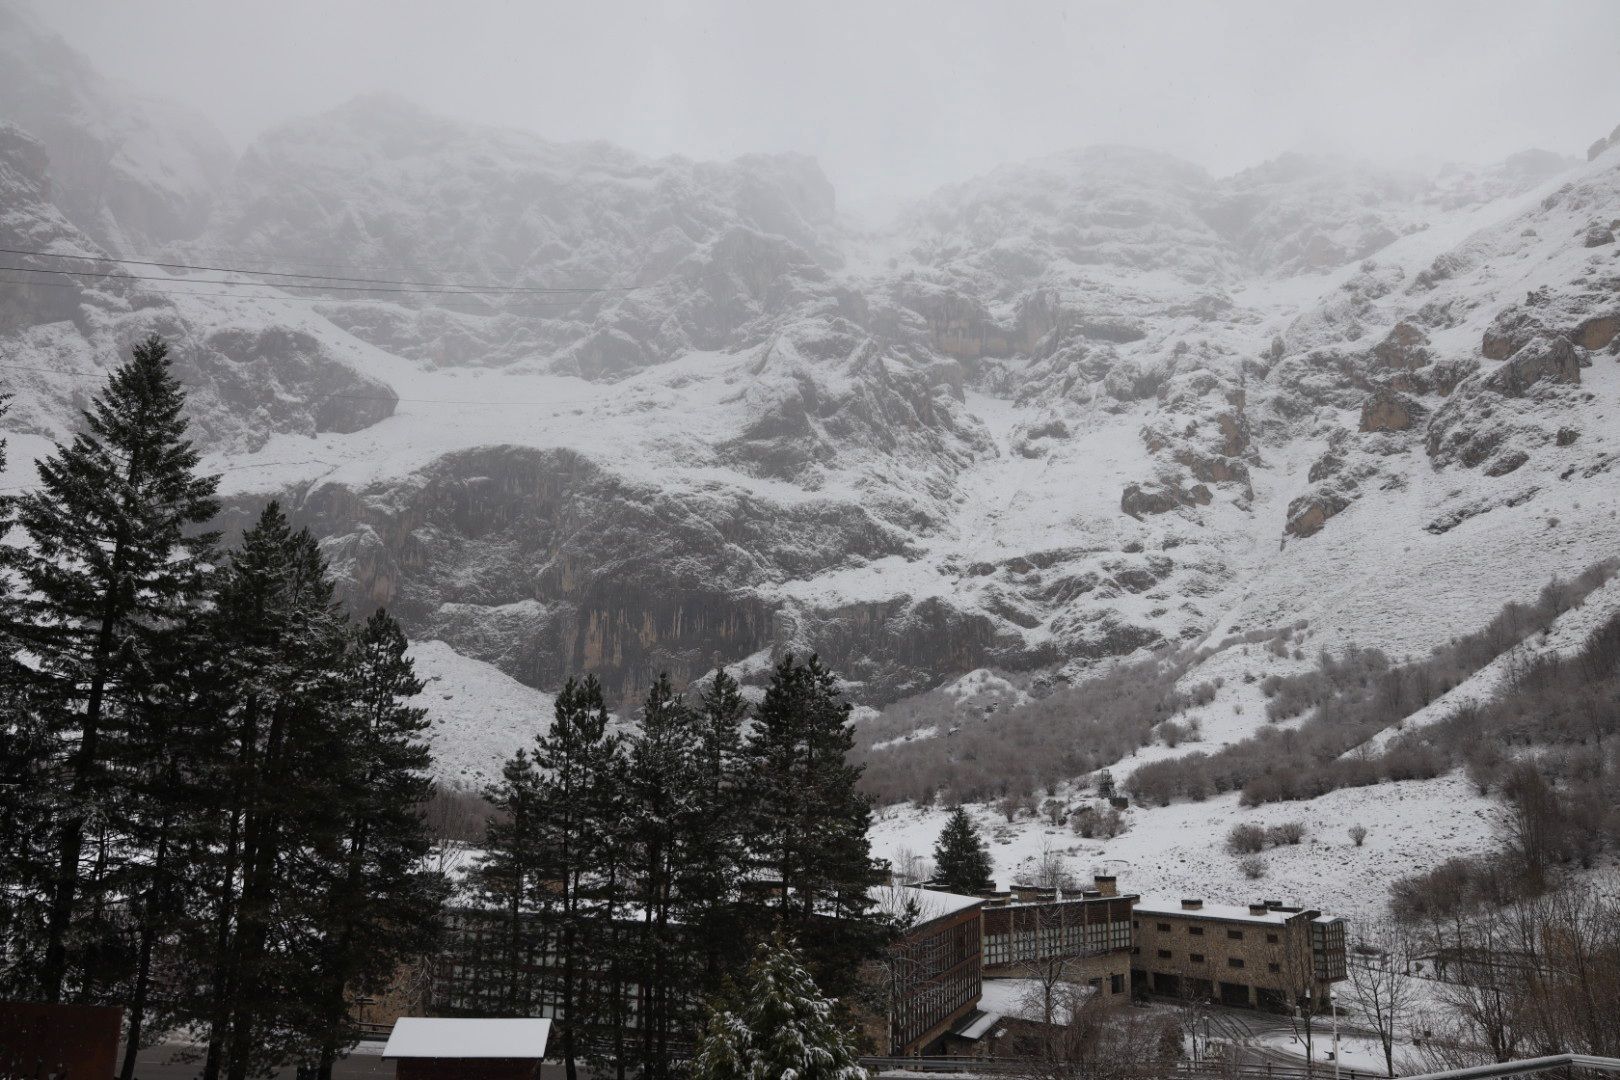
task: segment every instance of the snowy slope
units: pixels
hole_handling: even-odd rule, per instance
[[[224,276],[78,261],[77,276],[0,274],[0,382],[13,393],[11,486],[28,483],[28,459],[68,432],[106,367],[146,332],[170,337],[208,465],[222,473],[229,532],[274,496],[320,536],[349,600],[395,609],[456,701],[511,702],[489,712],[436,705],[436,740],[452,775],[474,778],[514,744],[526,711],[572,672],[597,671],[618,703],[633,700],[660,669],[682,680],[788,648],[821,651],[862,704],[880,706],[958,679],[1082,679],[1099,662],[1180,643],[1213,649],[1185,682],[1224,680],[1216,700],[1198,709],[1206,750],[1244,737],[1264,714],[1253,680],[1353,642],[1405,657],[1483,624],[1500,605],[1615,552],[1620,449],[1619,146],[1580,164],[1544,151],[1432,175],[1293,156],[1223,178],[1165,154],[1102,146],[1004,166],[922,200],[884,233],[855,233],[815,163],[789,154],[700,163],[463,124],[388,97],[363,98],[268,133],[234,161],[176,110],[128,103],[64,46],[7,9],[0,25],[0,214],[0,247],[350,276],[611,290],[586,294],[435,295],[303,289],[256,272]],[[89,202],[78,146],[114,148],[117,198]],[[1299,660],[1219,642],[1306,623]]]

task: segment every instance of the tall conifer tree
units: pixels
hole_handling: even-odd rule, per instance
[[[96,942],[98,934],[74,929],[84,911],[106,910],[101,897],[81,895],[84,880],[107,881],[117,776],[106,766],[122,733],[124,708],[146,674],[155,641],[203,592],[214,536],[197,528],[213,518],[217,478],[197,475],[199,455],[187,438],[183,390],[170,372],[166,345],[154,336],[135,346],[132,359],[115,370],[84,416],[84,431],[38,463],[40,486],[18,500],[18,520],[30,544],[16,562],[23,594],[17,633],[37,661],[36,707],[41,708],[60,771],[51,781],[61,794],[38,992],[48,1001],[61,1000],[69,975],[71,941]],[[92,997],[98,973],[79,965],[76,994]],[[95,842],[86,853],[87,832]]]
[[[232,554],[219,590],[211,632],[218,643],[218,663],[211,675],[215,714],[228,736],[216,783],[225,796],[216,826],[219,837],[210,871],[213,906],[206,949],[196,966],[206,972],[194,1020],[208,1032],[204,1080],[242,1080],[265,1064],[308,1052],[316,982],[310,978],[310,957],[295,947],[322,915],[321,903],[334,875],[331,853],[342,850],[347,817],[341,797],[343,764],[350,752],[345,677],[346,620],[335,602],[324,559],[308,530],[294,532],[278,505],[271,503]]]
[[[742,733],[749,708],[735,679],[722,669],[702,697],[697,712],[698,738],[691,805],[690,850],[681,871],[680,892],[685,923],[693,932],[702,957],[705,990],[711,995],[719,990],[723,973],[740,968],[747,959],[745,938],[737,916],[737,893],[744,855],[746,780]]]
[[[525,975],[534,951],[542,943],[537,917],[552,895],[543,876],[549,863],[539,846],[541,780],[527,752],[521,748],[503,765],[501,781],[486,787],[484,795],[495,811],[488,820],[481,859],[473,876],[480,898],[491,914],[499,918],[501,941],[501,984],[494,1006],[502,1016],[531,1016],[534,992],[545,988],[531,986]]]
[[[205,677],[213,660],[214,643],[204,618],[195,616],[169,627],[159,642],[141,693],[132,699],[127,715],[128,725],[117,766],[125,778],[123,825],[138,857],[128,861],[117,887],[128,899],[135,934],[133,968],[125,997],[127,1024],[121,1080],[133,1080],[137,1052],[145,1046],[154,1018],[160,1031],[167,1019],[165,1002],[152,994],[159,943],[173,940],[199,911],[206,879],[198,872],[207,865],[217,792],[210,789],[223,740],[214,716],[206,707]]]
[[[590,983],[590,962],[613,948],[621,855],[616,841],[622,833],[618,820],[623,773],[622,740],[613,732],[599,682],[590,675],[583,681],[569,679],[556,697],[552,728],[538,739],[533,758],[543,780],[537,815],[537,847],[546,860],[543,871],[558,892],[547,912],[558,968],[557,983],[559,1046],[568,1080],[578,1080],[578,1061],[587,1053],[586,1036],[603,1004],[622,1007],[622,994],[604,999]]]
[[[842,700],[834,675],[813,656],[802,665],[789,653],[775,666],[748,740],[753,858],[756,867],[780,886],[776,905],[781,924],[806,944],[818,981],[836,994],[849,987],[859,960],[876,952],[882,941],[877,922],[868,916],[873,904],[869,892],[884,876],[871,857],[867,834],[872,816],[869,800],[856,789],[860,769],[846,760],[854,738],[848,719],[851,706]]]
[[[973,823],[963,808],[959,806],[953,810],[935,846],[934,854],[936,866],[935,881],[941,889],[973,896],[991,887],[992,864],[987,850]]]
[[[634,894],[641,910],[637,973],[642,995],[640,1073],[649,1080],[664,1080],[670,1069],[671,1038],[681,1025],[677,1013],[685,1011],[688,1000],[677,985],[689,981],[689,940],[680,924],[681,880],[695,848],[694,835],[697,828],[699,730],[695,713],[674,690],[666,672],[656,680],[643,705],[640,728],[629,739],[624,796],[626,835],[633,862]]]
[[[20,657],[20,643],[15,635],[16,601],[15,564],[22,552],[0,542],[0,998],[35,994],[45,935],[47,900],[53,878],[51,856],[53,828],[47,769],[50,743],[30,699],[34,686],[32,674]],[[0,539],[12,528],[14,498],[0,491]],[[0,439],[0,471],[5,467],[6,442]],[[0,418],[5,414],[8,398],[0,394]]]
[[[318,1080],[330,1080],[335,1059],[358,1039],[359,1032],[350,1019],[353,994],[381,993],[400,967],[423,956],[435,942],[445,889],[443,876],[423,868],[431,843],[419,808],[429,795],[431,754],[422,736],[428,726],[424,709],[407,703],[424,689],[407,654],[408,642],[395,620],[379,609],[358,629],[343,672],[342,769],[335,794],[342,805],[341,846],[332,881],[317,916],[321,929],[314,948],[315,1011],[319,1035]]]

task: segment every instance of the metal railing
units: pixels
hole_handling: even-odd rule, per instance
[[[872,1073],[996,1074],[1001,1075],[1043,1075],[1043,1062],[1011,1058],[939,1057],[863,1057],[860,1063]],[[1482,1080],[1568,1068],[1620,1073],[1620,1059],[1574,1054],[1567,1054],[1408,1076],[1400,1080]],[[1196,1063],[1179,1062],[1168,1075],[1175,1078],[1215,1078],[1229,1080],[1325,1080],[1333,1071],[1330,1065],[1317,1064],[1312,1068],[1271,1063],[1236,1063],[1228,1061]],[[1377,1074],[1343,1068],[1338,1072],[1344,1080],[1369,1080]]]
[[[1573,1068],[1605,1072],[1620,1073],[1620,1059],[1577,1054],[1557,1055],[1412,1075],[1401,1080],[1488,1080],[1492,1078],[1534,1073],[1563,1068]]]

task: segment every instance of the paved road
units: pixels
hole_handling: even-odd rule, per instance
[[[1267,1045],[1258,1041],[1267,1036],[1295,1036],[1295,1027],[1290,1019],[1280,1014],[1256,1010],[1210,1006],[1211,1035],[1225,1039],[1238,1049],[1244,1061],[1256,1064],[1273,1063],[1297,1068],[1305,1064],[1305,1048],[1302,1031],[1297,1042],[1285,1042],[1275,1038]],[[1315,1067],[1330,1077],[1334,1064],[1324,1056],[1332,1050],[1332,1023],[1330,1018],[1318,1017],[1314,1026],[1313,1041]],[[1341,1034],[1348,1034],[1353,1029],[1345,1025],[1341,1013]]]

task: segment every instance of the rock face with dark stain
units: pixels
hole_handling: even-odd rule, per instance
[[[1418,401],[1389,388],[1381,388],[1368,398],[1362,407],[1359,430],[1364,433],[1405,431],[1411,428],[1428,412]]]
[[[773,576],[810,576],[848,557],[875,558],[898,553],[903,545],[853,505],[828,502],[789,507],[759,504],[736,490],[681,496],[621,477],[572,452],[496,446],[449,455],[418,475],[357,490],[336,484],[318,488],[305,499],[299,516],[323,537],[336,570],[357,608],[386,604],[396,611],[416,637],[436,637],[533,685],[553,685],[575,671],[596,672],[614,694],[632,695],[662,670],[682,681],[697,677],[717,663],[733,663],[774,643],[776,608],[758,594]],[[817,541],[778,545],[779,566],[761,566],[752,553],[771,548],[766,535],[778,530]]]

